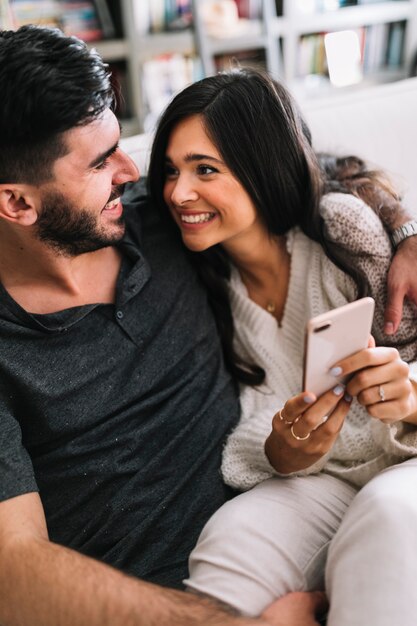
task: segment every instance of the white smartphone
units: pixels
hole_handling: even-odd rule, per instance
[[[311,319],[308,323],[306,329],[304,362],[303,389],[314,393],[319,396],[341,382],[345,383],[348,377],[335,377],[329,373],[330,369],[339,361],[367,347],[371,330],[375,303],[372,297],[365,297]]]

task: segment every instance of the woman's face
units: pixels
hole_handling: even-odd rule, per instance
[[[201,251],[220,243],[232,252],[233,248],[262,227],[251,199],[241,184],[227,167],[218,151],[205,132],[200,116],[196,115],[182,121],[173,129],[168,143],[166,155],[166,171],[164,189],[164,199],[181,231],[184,244],[193,251]]]

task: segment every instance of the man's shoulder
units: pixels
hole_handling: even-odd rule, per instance
[[[181,241],[180,232],[168,212],[166,214],[154,205],[148,193],[146,179],[141,179],[137,182],[126,186],[122,199],[126,224],[125,242],[131,242],[141,250],[148,259],[175,257],[178,261],[182,258],[186,258],[185,249]]]
[[[141,229],[141,225],[146,217],[151,213],[151,201],[148,192],[146,179],[141,178],[140,180],[134,183],[130,183],[126,185],[122,198],[122,202],[124,209],[124,214],[128,227],[138,228]]]
[[[128,183],[125,187],[122,200],[124,207],[130,208],[129,207],[143,204],[147,205],[150,201],[147,186],[147,177],[142,177],[136,182],[132,183]]]
[[[126,185],[122,200],[126,220],[128,229],[137,229],[142,233],[144,229],[148,231],[154,229],[175,232],[171,220],[168,215],[163,215],[159,209],[155,207],[149,195],[147,187],[147,179],[142,177],[139,181]]]

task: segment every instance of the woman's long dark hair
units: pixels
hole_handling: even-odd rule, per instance
[[[247,192],[271,235],[283,235],[297,225],[311,239],[320,243],[328,257],[340,268],[355,280],[360,297],[367,292],[366,279],[351,268],[341,249],[325,238],[322,219],[319,212],[320,199],[325,191],[336,190],[361,195],[361,185],[370,191],[375,181],[368,174],[363,163],[354,157],[349,160],[333,159],[329,154],[318,158],[312,149],[310,133],[292,97],[284,87],[261,71],[249,69],[236,69],[229,72],[206,78],[189,86],[175,97],[162,116],[155,135],[149,169],[149,190],[154,203],[163,210],[167,210],[163,197],[166,150],[171,132],[181,120],[199,114],[207,133],[228,167]],[[266,373],[259,366],[242,361],[233,349],[233,320],[226,282],[230,277],[230,262],[223,248],[219,244],[201,253],[189,252],[208,291],[210,303],[214,312],[224,351],[226,365],[237,380],[246,384],[256,385],[263,382]]]

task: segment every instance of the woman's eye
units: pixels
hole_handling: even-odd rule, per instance
[[[176,176],[177,176],[178,173],[175,167],[169,165],[165,165],[165,177],[168,178],[172,178]]]
[[[199,165],[197,169],[199,175],[207,175],[215,173],[219,172],[218,171],[218,170],[211,166],[205,165]]]

